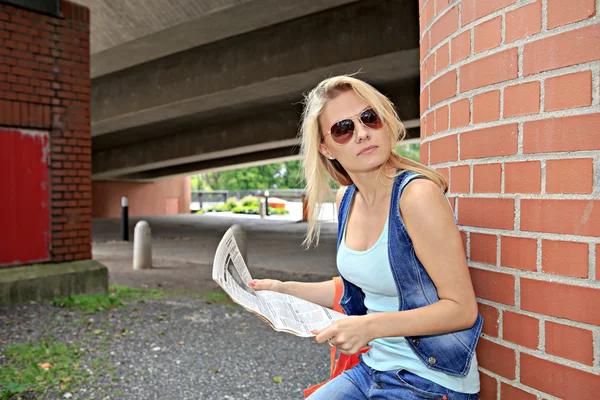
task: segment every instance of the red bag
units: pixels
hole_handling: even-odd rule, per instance
[[[359,355],[368,351],[370,347],[366,346],[354,355],[348,355],[341,353],[336,361],[337,348],[331,346],[330,353],[330,375],[329,380],[310,387],[304,390],[304,397],[307,398],[318,389],[325,384],[345,371],[352,368],[360,362]],[[340,277],[334,277],[335,291],[334,304],[333,309],[341,313],[345,313],[339,303],[343,293],[343,284]]]

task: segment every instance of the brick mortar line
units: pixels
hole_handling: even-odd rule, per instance
[[[515,381],[520,382],[521,382],[521,376],[520,372],[521,364],[521,351],[517,348],[513,348],[515,351]]]
[[[593,361],[594,365],[596,368],[600,368],[600,329],[597,329],[592,331],[593,354]]]
[[[556,356],[536,350],[514,343],[502,340],[489,336],[485,336],[486,339],[496,344],[511,348],[525,354],[529,355],[564,366],[596,375],[600,372],[599,369],[588,365],[578,363],[574,361]]]
[[[523,140],[523,133],[524,125],[523,121],[519,121],[517,127],[517,154],[514,156],[519,156],[522,160],[525,155],[523,152],[524,143]]]
[[[505,313],[500,311],[506,311],[498,308],[499,312],[498,325],[498,338],[503,339],[504,331],[503,326],[504,328],[504,319],[503,317]],[[516,311],[516,307],[514,307],[515,309]]]
[[[552,195],[547,193],[546,192],[547,172],[546,163],[548,159],[541,159],[540,167],[541,173],[541,181],[540,194],[543,196],[545,196]]]
[[[554,160],[567,160],[585,158],[592,158],[596,157],[597,150],[584,150],[580,151],[557,152],[551,153],[534,153],[507,155],[473,159],[457,160],[457,161],[429,164],[438,168],[449,168],[468,165],[480,165],[502,163],[526,162],[531,161]],[[598,182],[594,182],[594,190],[588,194],[571,194],[575,196],[591,196],[595,198],[597,194],[596,191],[600,189],[600,176],[597,176]],[[504,193],[514,195],[519,194],[530,195],[526,193]],[[554,197],[557,194],[547,194]],[[456,194],[465,194],[463,193],[453,193]],[[597,168],[600,170],[600,164]]]
[[[538,346],[538,350],[542,351],[542,352],[546,353],[545,338],[545,328],[546,324],[544,320],[540,319],[539,322],[539,335],[538,337],[539,341]]]
[[[598,69],[592,69],[592,106],[599,106],[600,104],[600,68],[596,68]],[[598,1],[599,6],[600,5],[600,1]]]
[[[474,165],[471,161],[471,163],[469,163],[469,177],[470,181],[469,190],[470,194],[474,193],[474,188],[473,190],[474,182]]]
[[[506,181],[505,172],[505,163],[502,163],[500,164],[501,168],[501,183],[500,194],[504,195],[505,193],[505,179]]]
[[[501,236],[500,234],[496,234],[496,262],[495,266],[499,268],[501,267],[500,263],[501,255]]]
[[[589,267],[588,273],[589,279],[593,280],[597,280],[599,276],[596,276],[596,259],[597,255],[595,249],[596,249],[596,245],[595,243],[591,243],[589,244],[589,248],[588,269]]]
[[[598,64],[598,60],[583,63],[554,69],[523,77],[519,77],[469,90],[464,92],[460,92],[457,96],[442,100],[434,105],[428,107],[425,111],[433,110],[464,98],[475,96],[479,94],[487,93],[493,90],[502,90],[509,86],[539,81],[541,85],[547,79],[583,71],[592,70],[592,83],[594,83],[594,70]],[[549,111],[552,112],[557,112],[576,109],[593,107],[599,105],[594,103],[594,95],[598,96],[598,86],[600,86],[599,82],[593,89],[592,98],[592,104],[588,106],[573,108],[563,110]],[[447,68],[434,79],[427,81],[421,88],[421,92],[425,87],[430,87],[433,82],[451,70],[453,68]],[[461,69],[457,68],[457,77]],[[540,98],[542,93],[540,88]]]
[[[546,400],[564,400],[550,395],[546,393],[530,387],[523,384],[523,383],[511,380],[484,368],[480,366],[479,367],[482,371],[488,375],[498,380],[498,386],[502,383],[504,383],[522,390],[530,394],[537,396],[537,400],[545,399]],[[500,389],[498,388],[498,396],[500,395]],[[499,396],[497,400],[501,399]]]
[[[520,280],[520,276],[516,275],[512,275],[515,277],[514,294],[515,308],[519,309],[520,311],[521,307],[520,295],[521,289]]]
[[[504,120],[504,113],[505,95],[505,89],[504,87],[500,89],[500,102],[499,106],[500,108],[499,113],[500,111],[499,117],[499,121]]]
[[[600,152],[596,151],[595,160],[593,163],[593,192],[599,199],[600,197]]]
[[[516,194],[514,198],[515,199],[514,204],[514,230],[515,234],[520,235],[521,231],[520,222],[521,224],[521,201],[522,195],[520,194]]]
[[[466,94],[475,95],[495,89],[501,89],[512,84],[520,84],[543,80],[571,73],[580,72],[586,70],[592,70],[592,75],[597,68],[598,60],[594,60],[582,63],[552,69],[525,76],[522,73],[522,60],[518,56],[519,67],[518,76],[515,78],[473,89],[464,92],[460,92],[458,96]],[[458,73],[462,66],[469,64],[463,60],[456,64],[449,64],[444,70],[437,72],[426,80],[420,89],[430,86],[435,81],[447,73],[455,69]],[[447,99],[435,104],[437,105],[449,101]],[[591,95],[597,94],[597,91]],[[517,53],[519,56],[519,49]]]
[[[493,235],[498,234],[504,236],[515,237],[529,239],[538,239],[542,240],[574,242],[581,243],[596,244],[600,244],[600,240],[598,237],[590,236],[582,236],[563,234],[523,231],[519,232],[488,228],[473,227],[466,225],[458,225],[463,232]],[[467,230],[464,228],[471,228]],[[582,279],[581,277],[576,279]]]
[[[594,194],[542,194],[520,193],[510,193],[504,194],[500,193],[484,192],[458,193],[449,192],[449,195],[459,198],[477,198],[492,199],[537,200],[582,200],[586,201],[593,200],[598,200],[598,196]],[[440,167],[436,165],[435,168],[449,168],[447,167]],[[486,165],[484,164],[475,164],[478,165]]]
[[[419,17],[422,14],[426,6],[429,1],[435,1],[433,0],[425,0],[422,5],[420,9],[419,10]]]
[[[467,249],[468,259],[470,262],[470,249],[471,247],[470,232],[465,232],[467,240]]]
[[[547,315],[526,310],[518,309],[514,306],[504,304],[481,298],[477,298],[477,302],[497,309],[500,311],[507,311],[542,320],[543,321],[553,322],[559,324],[591,331],[598,331],[600,334],[600,327],[594,325]]]
[[[476,54],[474,52],[466,59],[478,59],[507,49],[513,47],[535,42],[539,40],[559,34],[595,24],[600,22],[600,15],[597,13],[594,17],[557,27],[550,30],[545,30],[543,25],[540,32],[484,51]],[[424,56],[423,60],[427,59],[431,53],[434,53],[440,47],[444,45],[446,41],[451,40],[465,31],[490,20],[521,7],[517,3],[494,12],[486,16],[472,22],[462,27],[458,27],[457,31],[443,39],[429,50]],[[441,17],[446,14],[451,7],[440,15],[435,17],[425,29],[424,32],[429,32],[432,24],[436,22]],[[542,7],[542,26],[544,21],[544,7]]]
[[[536,240],[536,271],[539,273],[544,273],[542,267],[542,243],[543,239],[539,236]]]
[[[541,33],[543,33],[548,32],[547,27],[547,0],[541,0]]]
[[[546,112],[545,97],[545,92],[546,80],[550,78],[546,77],[541,77],[539,81],[540,88],[539,109],[539,113],[541,114]]]
[[[439,133],[425,137],[421,143],[426,142],[430,142],[432,137],[442,138],[448,136],[460,133],[465,133],[487,128],[492,128],[506,125],[536,121],[547,120],[558,118],[591,115],[600,113],[600,107],[594,106],[548,112],[540,114],[534,114],[511,117],[506,119],[464,126],[462,127],[451,129],[445,132]],[[428,112],[433,112],[436,110],[432,110]]]
[[[505,23],[506,17],[506,13],[502,13],[501,16],[501,44],[499,45],[503,45],[505,44],[506,26],[506,21]]]
[[[596,289],[600,289],[600,281],[593,281],[588,278],[578,278],[562,275],[544,273],[540,273],[536,271],[531,271],[508,267],[498,267],[488,264],[470,261],[469,265],[483,271],[502,273],[510,275],[515,277],[529,279],[549,283],[558,283],[581,288]]]

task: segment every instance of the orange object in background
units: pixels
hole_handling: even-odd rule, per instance
[[[280,209],[285,209],[287,202],[287,201],[274,197],[268,197],[268,203],[269,207]]]

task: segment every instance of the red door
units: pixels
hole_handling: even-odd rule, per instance
[[[51,240],[50,221],[49,159],[50,155],[49,140],[47,132],[0,128],[0,265],[15,265],[33,262],[50,260],[50,244]]]

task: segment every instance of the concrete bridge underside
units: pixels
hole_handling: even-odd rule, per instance
[[[410,137],[419,137],[419,75],[418,2],[391,0],[277,0],[213,1],[221,6],[191,19],[129,41],[97,44],[96,53],[92,42],[92,77],[93,180],[133,180],[146,181],[164,177],[295,157],[298,150],[297,133],[303,93],[325,77],[337,74],[360,72],[358,76],[375,85],[395,103],[402,119],[408,123]],[[96,0],[79,0],[90,4],[93,13]]]

